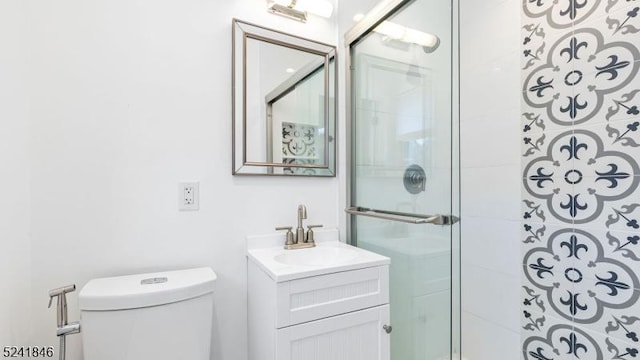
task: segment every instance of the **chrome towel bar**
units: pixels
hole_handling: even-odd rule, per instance
[[[344,210],[350,214],[377,218],[394,221],[416,224],[426,224],[447,225],[451,225],[459,220],[457,217],[448,215],[423,215],[381,210],[379,210],[361,207],[349,207]]]

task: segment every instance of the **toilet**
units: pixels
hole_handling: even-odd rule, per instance
[[[214,284],[217,276],[209,267],[184,270],[94,279],[88,282],[79,293],[79,306],[81,314],[81,328],[84,360],[210,360]]]

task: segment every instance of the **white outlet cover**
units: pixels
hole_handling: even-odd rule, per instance
[[[178,188],[178,207],[180,211],[195,211],[199,210],[199,182],[180,182]]]

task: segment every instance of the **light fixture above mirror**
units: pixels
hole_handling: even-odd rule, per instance
[[[307,22],[308,13],[325,18],[331,18],[333,11],[333,4],[327,0],[267,0],[268,10],[269,12],[302,22]]]

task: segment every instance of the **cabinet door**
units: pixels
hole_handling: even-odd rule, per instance
[[[389,323],[389,304],[367,309],[280,329],[277,332],[277,339],[276,360],[390,360],[390,335],[382,328]]]

